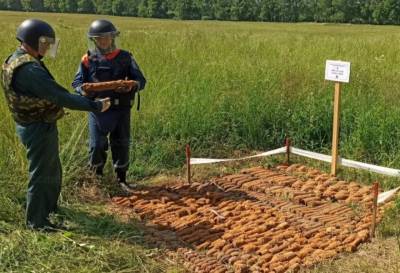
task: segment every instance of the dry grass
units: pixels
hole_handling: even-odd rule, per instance
[[[360,272],[367,273],[396,273],[400,272],[400,253],[399,244],[396,238],[390,237],[392,238],[379,238],[375,239],[370,243],[361,246],[357,252],[349,254],[340,255],[337,259],[328,261],[321,264],[312,269],[303,271],[301,272],[316,273],[356,273]]]

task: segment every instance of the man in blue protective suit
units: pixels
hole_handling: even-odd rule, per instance
[[[89,164],[91,168],[98,175],[103,175],[104,166],[106,162],[108,146],[110,142],[113,165],[117,176],[117,182],[122,186],[128,186],[126,183],[126,174],[129,167],[130,120],[131,110],[136,93],[145,87],[146,80],[131,53],[118,48],[116,44],[119,32],[111,22],[107,20],[95,20],[90,26],[87,34],[89,41],[89,50],[82,58],[78,71],[72,84],[77,93],[92,99],[107,97],[111,97],[111,105],[110,110],[104,113],[89,113],[89,133],[90,137],[89,146]],[[134,80],[138,84],[131,89],[123,90],[118,89],[105,91],[96,93],[90,91],[86,92],[83,86],[86,83],[95,83],[116,81],[119,80]]]
[[[110,106],[110,101],[108,97],[98,101],[94,101],[70,93],[57,83],[41,60],[45,55],[56,56],[58,44],[53,28],[44,21],[33,19],[24,21],[18,28],[16,38],[21,44],[13,54],[7,58],[2,67],[1,74],[1,82],[9,108],[16,123],[16,132],[27,150],[27,156],[29,163],[29,181],[27,194],[26,223],[29,228],[43,230],[54,230],[54,226],[49,219],[50,213],[56,212],[58,200],[61,188],[62,172],[59,154],[58,132],[56,123],[64,114],[63,107],[77,110],[99,112],[105,112]]]

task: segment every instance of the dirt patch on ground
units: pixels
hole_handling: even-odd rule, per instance
[[[146,226],[146,240],[164,246],[180,255],[186,268],[193,272],[272,272],[276,273],[293,271],[310,266],[343,252],[355,251],[359,244],[368,240],[371,221],[372,194],[370,188],[354,182],[339,181],[335,178],[304,166],[295,164],[290,166],[279,166],[273,169],[258,167],[243,170],[238,174],[213,179],[207,182],[188,185],[162,186],[145,188],[132,191],[131,197],[113,197],[113,202],[124,212],[130,211],[139,217]],[[382,215],[378,212],[378,221]]]

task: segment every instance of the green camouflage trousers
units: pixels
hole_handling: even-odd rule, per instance
[[[16,129],[17,133],[27,150],[27,156],[29,163],[29,181],[27,194],[26,221],[27,226],[31,228],[41,228],[49,224],[48,218],[50,213],[55,212],[57,208],[57,204],[61,189],[62,171],[59,155],[58,138],[58,132],[56,123],[35,122],[27,125],[17,125]]]

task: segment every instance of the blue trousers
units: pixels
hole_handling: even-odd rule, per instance
[[[91,167],[95,169],[98,174],[102,174],[103,169],[107,158],[107,151],[110,144],[114,170],[117,172],[126,172],[129,167],[129,153],[130,131],[130,108],[123,108],[121,109],[111,109],[103,113],[89,113],[89,163]]]
[[[25,126],[17,124],[16,131],[19,137],[27,150],[27,156],[29,163],[29,181],[27,195],[26,218],[27,227],[35,228],[41,228],[49,224],[48,218],[50,213],[55,212],[57,208],[57,204],[61,189],[62,171],[59,155],[58,134],[56,123],[35,122]]]

